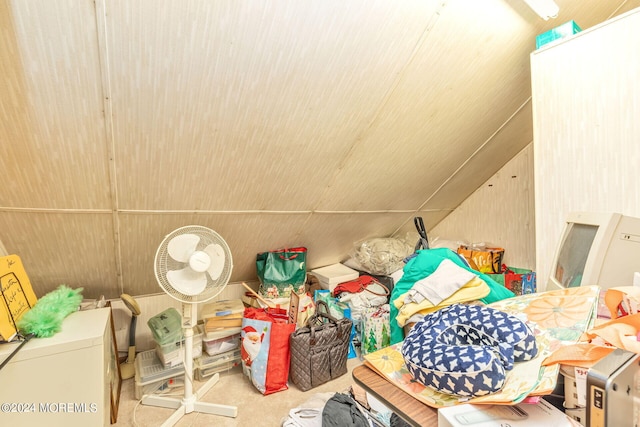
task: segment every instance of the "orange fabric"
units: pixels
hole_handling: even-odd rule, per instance
[[[623,301],[624,293],[621,291],[613,289],[609,289],[605,291],[605,296],[604,300],[607,307],[610,313],[612,319],[618,318],[618,310],[619,304]]]
[[[640,313],[631,315],[625,316],[615,319],[609,321],[601,324],[589,330],[588,333],[597,330],[604,329],[611,325],[620,323],[629,325],[637,328],[640,327]]]
[[[580,343],[562,347],[554,352],[542,362],[543,367],[558,363],[585,368],[589,368],[613,351],[615,350],[615,347],[601,346],[588,343]]]
[[[617,348],[640,353],[640,342],[637,337],[640,332],[640,313],[616,318],[597,325],[588,330],[583,336],[584,341],[603,340],[607,345],[599,345],[588,342],[582,342],[571,345],[560,347],[544,360],[542,365],[547,366],[559,363],[586,368],[588,368]],[[618,297],[622,298],[623,292],[608,290],[606,303],[615,304],[617,314]]]
[[[608,343],[616,347],[630,351],[640,353],[640,342],[637,341],[637,337],[640,330],[640,313],[618,318],[594,327],[587,331],[586,335],[589,340],[599,337]]]

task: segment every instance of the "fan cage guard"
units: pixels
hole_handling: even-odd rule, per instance
[[[192,225],[179,228],[165,236],[158,249],[155,258],[155,275],[159,285],[168,295],[177,300],[186,303],[194,303],[205,302],[215,297],[224,289],[230,278],[233,266],[231,251],[225,240],[215,231],[206,227]],[[211,244],[219,244],[223,249],[225,256],[224,267],[218,279],[212,280],[208,273],[205,273],[207,280],[207,284],[204,291],[196,295],[186,295],[176,290],[167,279],[167,272],[173,270],[179,270],[188,266],[188,263],[179,262],[170,257],[168,253],[168,244],[174,237],[185,234],[192,234],[197,235],[200,239],[195,250],[204,250],[205,247]]]

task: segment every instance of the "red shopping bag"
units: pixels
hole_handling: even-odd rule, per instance
[[[536,273],[531,271],[525,271],[518,268],[519,272],[515,272],[509,269],[504,275],[504,284],[506,288],[512,291],[516,295],[521,295],[534,293],[537,291],[536,278]]]
[[[288,384],[290,357],[289,337],[295,331],[296,323],[289,323],[287,310],[279,308],[245,308],[242,324],[241,339],[241,355],[244,374],[248,376],[256,388],[265,395],[288,389]]]

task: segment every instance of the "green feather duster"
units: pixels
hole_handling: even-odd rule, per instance
[[[50,337],[60,331],[63,320],[71,313],[77,311],[82,300],[81,292],[84,288],[72,289],[65,285],[60,285],[57,289],[48,293],[38,300],[32,309],[26,312],[17,322],[17,327],[23,335],[31,335],[41,338]]]
[[[82,287],[74,290],[64,285],[60,285],[57,289],[48,293],[38,300],[35,305],[20,318],[16,324],[18,329],[24,338],[20,345],[14,349],[0,365],[0,369],[7,365],[19,350],[33,337],[43,338],[50,337],[60,331],[63,320],[70,314],[78,309],[82,300]]]

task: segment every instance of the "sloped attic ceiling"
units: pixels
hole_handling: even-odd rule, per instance
[[[313,1],[213,1],[33,0],[28,2],[1,0],[0,76],[0,165],[5,181],[0,190],[0,238],[10,253],[20,254],[38,295],[64,283],[85,288],[85,297],[150,294],[160,292],[153,275],[153,255],[163,236],[177,227],[195,223],[216,229],[229,243],[235,260],[232,281],[255,280],[255,253],[266,250],[305,244],[309,249],[309,269],[342,260],[358,239],[392,235],[419,214],[430,229],[532,140],[529,57],[538,34],[573,19],[584,29],[638,6],[640,1],[558,0],[560,16],[544,22],[520,0]]]

